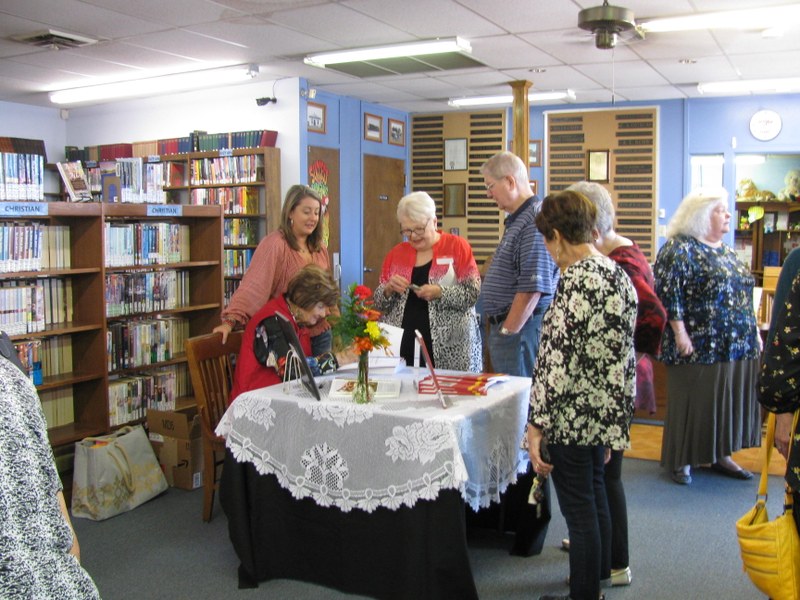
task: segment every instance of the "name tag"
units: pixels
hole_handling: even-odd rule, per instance
[[[436,260],[436,264],[439,265],[451,265],[454,261],[453,257],[438,257]]]

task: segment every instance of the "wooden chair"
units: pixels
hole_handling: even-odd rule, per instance
[[[227,407],[233,380],[235,360],[238,355],[242,338],[242,331],[234,331],[229,334],[225,345],[221,343],[222,336],[218,333],[207,334],[190,338],[186,343],[186,349],[192,384],[201,420],[204,461],[204,489],[203,520],[209,523],[212,515],[215,491],[218,489],[221,466],[224,460],[225,446],[224,438],[217,436],[215,430]]]

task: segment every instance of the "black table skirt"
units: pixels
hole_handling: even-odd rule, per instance
[[[323,508],[310,499],[298,500],[280,486],[273,475],[259,475],[251,463],[238,463],[227,450],[220,488],[220,502],[228,518],[230,539],[241,562],[239,570],[239,587],[256,587],[260,581],[281,578],[307,581],[349,593],[384,599],[478,599],[467,551],[464,502],[457,490],[443,490],[435,501],[418,501],[413,508],[404,507],[395,511],[380,507],[370,514],[357,509],[346,514],[336,507]]]

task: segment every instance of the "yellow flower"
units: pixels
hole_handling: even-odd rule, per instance
[[[373,321],[368,321],[366,324],[366,330],[369,335],[371,340],[374,342],[378,341],[381,338],[382,334],[381,330],[377,322]]]

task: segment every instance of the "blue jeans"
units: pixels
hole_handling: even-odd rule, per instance
[[[604,481],[604,448],[600,446],[570,446],[550,443],[549,448],[553,470],[551,474],[561,510],[567,524],[570,543],[569,559],[570,571],[570,600],[597,600],[600,594],[600,580],[610,578],[610,559],[611,525]]]
[[[629,566],[628,525],[626,498],[621,476],[624,450],[612,450],[609,462],[605,465],[604,476],[605,487],[611,522],[611,553],[610,568],[615,569],[623,569]]]
[[[510,335],[501,335],[499,331],[503,324],[491,324],[488,336],[488,347],[493,371],[517,376],[532,377],[538,349],[543,313],[534,312],[518,333]]]

